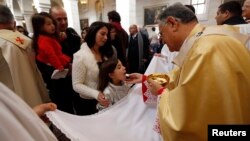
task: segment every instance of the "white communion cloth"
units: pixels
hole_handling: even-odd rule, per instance
[[[141,84],[137,84],[131,88],[128,95],[110,107],[103,110],[96,114],[87,116],[79,116],[66,113],[58,110],[46,113],[47,115],[52,122],[70,139],[73,141],[131,141],[162,141],[161,135],[153,130],[153,127],[155,122],[157,110],[156,109],[156,105],[148,105],[143,102]],[[145,74],[149,74],[153,72],[166,72],[166,67],[161,65],[166,64],[164,58],[155,56],[152,60]]]
[[[47,126],[27,104],[16,94],[12,91],[6,86],[0,82],[0,136],[0,140],[3,141],[57,141],[56,137],[52,133]]]

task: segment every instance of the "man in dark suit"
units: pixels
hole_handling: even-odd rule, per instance
[[[71,71],[69,71],[69,73],[67,77],[62,79],[54,80],[56,82],[52,84],[56,87],[54,87],[54,93],[52,93],[51,98],[57,105],[59,109],[69,113],[80,115],[84,115],[85,114],[81,112],[82,110],[80,109],[84,108],[84,102],[82,98],[80,98],[79,94],[74,91],[72,86],[72,82]],[[59,6],[55,6],[50,9],[50,13],[55,20],[56,20],[58,25],[58,29],[60,33],[61,44],[62,48],[62,52],[72,58],[70,59],[73,60],[73,54],[79,50],[80,48],[81,42],[81,38],[73,28],[69,28],[68,25],[67,15],[65,10],[61,7]]]
[[[149,40],[144,34],[139,31],[137,26],[133,24],[129,28],[130,35],[129,38],[129,43],[127,59],[128,61],[128,72],[131,73],[137,72],[144,73],[149,63]]]

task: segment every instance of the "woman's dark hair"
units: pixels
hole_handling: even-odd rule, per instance
[[[46,12],[43,12],[35,14],[32,16],[31,22],[32,20],[33,32],[34,32],[33,37],[32,46],[34,49],[36,51],[38,47],[38,39],[39,35],[47,35],[49,34],[45,32],[44,33],[43,27],[45,23],[45,19],[48,18],[52,19],[54,25],[56,30],[57,30],[57,24],[53,17],[49,14]],[[52,35],[48,35],[50,36],[51,36],[58,40],[59,39],[59,35],[58,32],[56,32]]]
[[[110,33],[110,29],[108,25],[109,24],[104,22],[98,21],[93,23],[90,26],[86,36],[85,39],[86,42],[89,47],[90,48],[94,47],[94,45],[96,41],[96,35],[99,30],[104,27],[106,27],[108,30],[107,40],[105,44],[101,47],[99,51],[100,51],[101,55],[108,57],[108,58],[113,56],[114,52],[111,44]]]
[[[118,31],[117,27],[113,24],[111,23],[107,23],[107,26],[110,33],[112,29],[115,29],[116,32]],[[111,44],[114,45],[112,43],[114,42],[111,40]],[[117,38],[117,34],[116,34],[116,38]]]
[[[118,59],[116,58],[111,58],[107,60],[102,63],[99,70],[100,70],[99,73],[99,77],[98,88],[97,86],[98,90],[103,91],[108,85],[108,83],[112,81],[110,77],[109,78],[109,73],[115,72],[114,71],[118,63]]]
[[[107,23],[107,27],[109,31],[110,30],[113,28],[115,28],[117,30],[115,26],[111,23]]]

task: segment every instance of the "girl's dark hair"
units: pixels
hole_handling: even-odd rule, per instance
[[[109,78],[109,73],[115,72],[114,71],[118,63],[118,59],[116,58],[111,58],[107,60],[102,63],[99,70],[100,70],[99,73],[99,78],[98,87],[97,87],[99,91],[103,91],[108,85],[108,83],[112,81],[110,77]]]
[[[107,40],[105,44],[101,47],[99,51],[100,51],[101,55],[105,56],[109,58],[113,56],[114,52],[111,44],[110,33],[110,29],[108,25],[109,24],[104,22],[98,21],[96,22],[95,22],[91,24],[87,33],[85,39],[86,42],[89,47],[90,48],[94,47],[94,45],[96,41],[96,35],[99,30],[104,27],[106,27],[108,30]]]
[[[38,39],[39,35],[47,35],[49,34],[45,32],[44,33],[43,27],[45,23],[45,18],[49,18],[52,19],[53,23],[55,27],[56,31],[53,35],[48,35],[54,37],[55,39],[59,40],[59,33],[57,31],[57,24],[53,17],[49,14],[46,12],[42,12],[40,13],[34,14],[32,17],[31,22],[32,20],[33,32],[34,32],[33,37],[32,46],[34,49],[36,51],[38,47]]]

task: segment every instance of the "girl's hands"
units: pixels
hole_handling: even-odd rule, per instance
[[[102,106],[107,107],[109,106],[109,100],[107,99],[105,99],[105,95],[101,92],[100,92],[97,98],[98,101]]]

